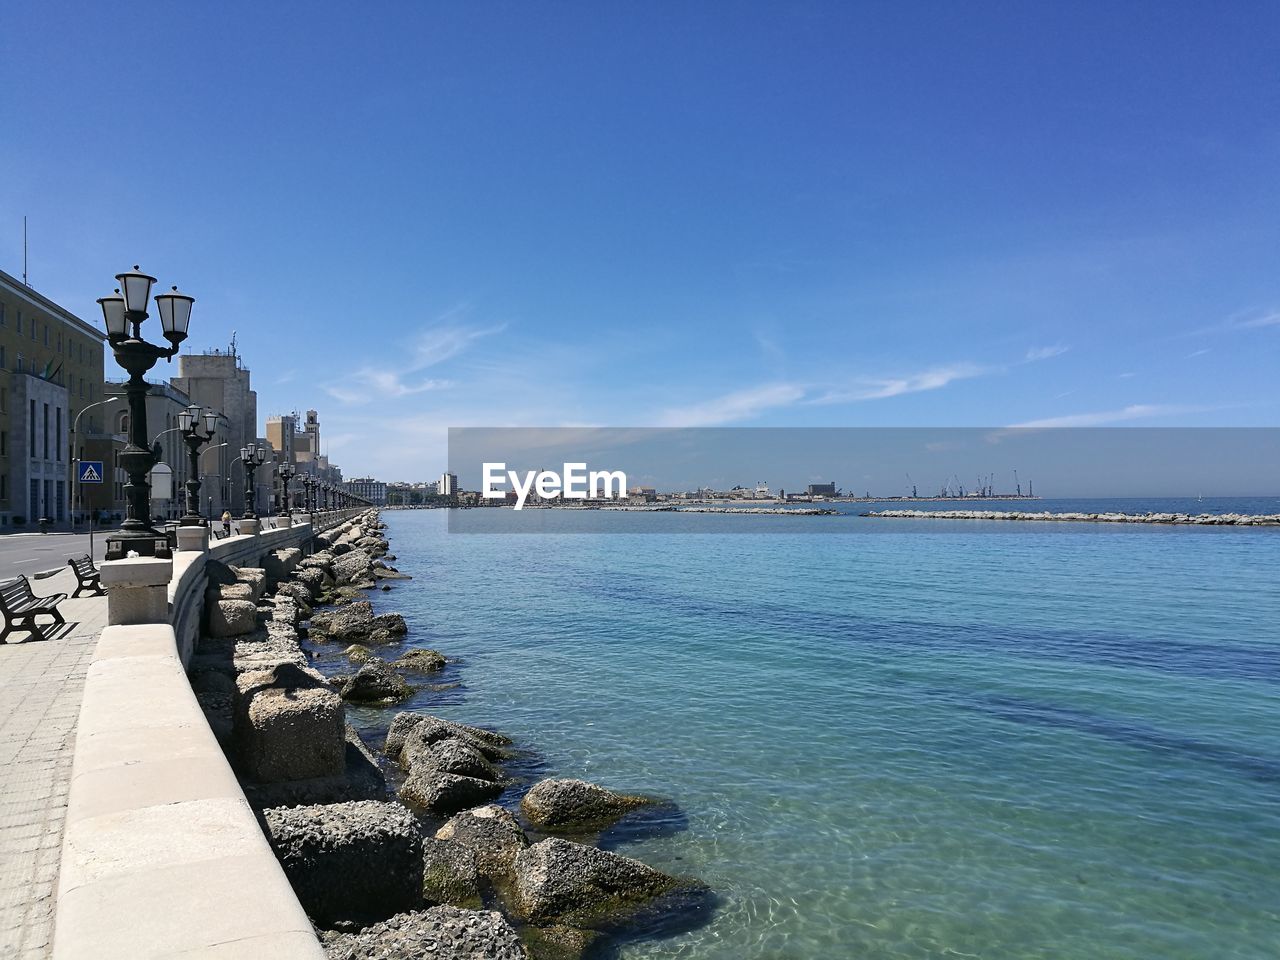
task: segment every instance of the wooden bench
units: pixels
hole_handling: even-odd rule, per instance
[[[47,597],[36,597],[25,575],[20,576],[0,584],[0,611],[4,618],[4,627],[0,634],[0,643],[6,643],[6,636],[15,630],[29,632],[36,636],[42,635],[35,618],[43,613],[53,617],[53,624],[63,624],[66,620],[56,606],[68,597],[64,592]]]
[[[71,595],[74,598],[79,598],[84,592],[93,595],[103,595],[106,591],[101,587],[100,574],[89,555],[85,555],[81,557],[69,559],[68,563],[77,580],[77,586]]]

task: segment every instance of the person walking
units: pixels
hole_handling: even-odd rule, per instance
[[[224,531],[224,535],[230,535],[231,529],[232,516],[229,510],[224,510],[221,519]]]

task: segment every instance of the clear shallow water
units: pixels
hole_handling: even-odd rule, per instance
[[[543,774],[586,777],[616,788],[670,796],[687,816],[687,829],[626,844],[620,849],[665,870],[701,876],[723,897],[710,923],[675,936],[623,946],[626,958],[862,958],[1272,958],[1280,941],[1280,594],[1280,531],[1120,527],[1125,536],[1066,536],[1036,524],[1005,524],[1016,536],[927,532],[869,536],[488,536],[447,534],[444,511],[384,512],[399,567],[417,578],[375,601],[407,615],[413,641],[466,659],[457,672],[465,687],[415,703],[456,719],[493,725],[537,750]],[[642,524],[654,517],[623,515],[621,522]]]

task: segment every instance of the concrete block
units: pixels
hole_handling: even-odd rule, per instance
[[[177,531],[177,545],[179,551],[188,552],[203,552],[207,550],[209,539],[208,528],[203,526],[191,526],[189,527],[179,527]]]
[[[262,812],[268,835],[293,888],[308,915],[324,927],[343,919],[378,920],[422,905],[423,849],[419,826],[413,814],[398,803],[374,801],[269,809]]]
[[[143,557],[104,562],[100,568],[102,585],[106,588],[108,597],[108,624],[116,625],[168,623],[168,600],[167,591],[173,568],[172,560]]]
[[[208,605],[209,618],[208,631],[212,637],[228,637],[244,635],[253,632],[257,626],[257,606],[252,600],[231,599],[229,600],[218,600]]]
[[[236,719],[236,737],[246,774],[258,782],[288,781],[341,775],[345,767],[345,713],[342,699],[331,690],[319,687],[287,689],[269,687],[256,690],[242,698]]]

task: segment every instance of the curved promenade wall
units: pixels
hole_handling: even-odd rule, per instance
[[[296,960],[323,960],[324,954],[310,922],[298,902],[192,692],[185,669],[198,638],[204,601],[206,556],[241,566],[256,566],[269,551],[308,543],[313,527],[305,524],[217,541],[208,553],[176,553],[169,589],[169,623],[106,627],[88,672],[78,724],[57,895],[53,955],[56,960],[143,960],[161,957]],[[361,511],[326,518],[335,527]]]

